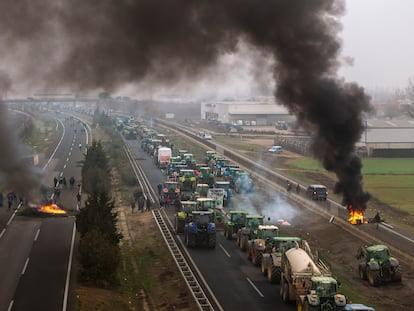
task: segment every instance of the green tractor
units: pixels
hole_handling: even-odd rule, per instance
[[[229,241],[233,238],[233,234],[237,234],[238,230],[244,226],[245,225],[246,217],[248,213],[245,211],[230,211],[230,220],[225,224],[224,235]]]
[[[247,215],[246,217],[246,221],[245,226],[239,229],[237,233],[237,243],[242,251],[246,251],[247,249],[249,239],[250,240],[256,238],[259,225],[263,225],[263,216],[261,215]]]
[[[214,176],[210,167],[206,166],[202,166],[198,168],[199,174],[197,177],[197,181],[200,183],[209,185],[209,187],[213,187],[215,181]]]
[[[195,211],[197,207],[197,202],[193,201],[184,201],[182,202],[181,203],[181,209],[175,216],[175,229],[176,233],[184,233],[185,226],[191,219],[192,210],[193,211]]]
[[[302,239],[298,237],[283,237],[277,236],[272,238],[269,244],[271,248],[270,252],[263,253],[261,264],[261,271],[267,278],[270,283],[280,283],[281,277],[281,259],[284,252],[292,248],[297,247],[301,247]]]
[[[362,260],[359,264],[359,274],[361,279],[367,280],[371,286],[377,286],[384,282],[401,282],[402,279],[399,262],[396,258],[392,257],[387,246],[383,245],[374,245],[370,246],[366,246],[360,247],[357,254],[357,258]]]
[[[252,261],[253,265],[260,266],[262,262],[263,253],[271,251],[271,242],[273,238],[279,236],[279,228],[274,225],[259,225],[257,230],[256,237],[248,241],[247,249],[248,255],[248,259]]]

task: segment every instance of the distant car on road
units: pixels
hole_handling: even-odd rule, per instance
[[[283,149],[282,146],[272,146],[269,150],[268,148],[268,152],[272,153],[276,153],[277,154],[281,153]]]
[[[328,194],[327,187],[323,185],[313,184],[308,186],[306,194],[310,199],[315,200],[326,200]]]
[[[203,135],[203,139],[207,140],[211,140],[212,139],[212,135],[208,133],[206,133]]]

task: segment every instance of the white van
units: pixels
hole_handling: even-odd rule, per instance
[[[272,146],[269,150],[268,148],[268,152],[274,153],[278,154],[282,152],[283,149],[282,146]]]

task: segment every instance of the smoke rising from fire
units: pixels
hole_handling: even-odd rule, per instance
[[[337,36],[342,26],[338,19],[344,12],[344,0],[318,0],[305,1],[265,0],[199,0],[195,1],[179,0],[130,0],[112,1],[84,0],[60,1],[44,0],[35,2],[21,1],[21,9],[8,12],[5,7],[15,5],[8,0],[0,6],[0,26],[6,35],[1,38],[14,46],[23,46],[33,54],[33,59],[43,60],[34,65],[32,61],[27,65],[35,72],[44,72],[43,80],[49,88],[64,85],[79,90],[103,88],[113,90],[127,83],[137,83],[144,80],[156,83],[173,84],[184,79],[190,81],[202,78],[207,69],[215,65],[222,54],[236,52],[240,39],[274,58],[273,74],[276,86],[275,95],[279,102],[287,106],[298,118],[302,125],[310,125],[315,131],[314,152],[327,169],[335,172],[339,180],[335,190],[344,193],[344,202],[355,204],[364,208],[369,196],[362,189],[361,164],[358,158],[353,155],[354,147],[362,132],[362,114],[370,109],[369,99],[358,85],[341,81],[336,74],[341,43]],[[14,18],[1,19],[6,14],[16,14]],[[48,66],[44,59],[53,59],[53,66]],[[51,49],[52,43],[60,43]]]
[[[10,78],[5,74],[0,72],[0,116],[2,116],[2,120],[0,123],[0,146],[2,146],[0,161],[0,180],[3,189],[7,189],[14,192],[18,195],[25,196],[30,195],[33,190],[36,190],[36,185],[38,185],[38,177],[27,162],[26,164],[19,155],[21,154],[16,131],[11,129],[7,123],[7,112],[5,106],[1,101],[2,97],[10,88],[12,84]]]

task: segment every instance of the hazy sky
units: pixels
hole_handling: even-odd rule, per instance
[[[347,13],[342,19],[344,29],[341,35],[344,42],[343,55],[354,58],[353,67],[342,68],[339,73],[348,80],[353,80],[366,87],[403,87],[407,85],[408,78],[414,78],[414,41],[412,20],[414,12],[414,1],[410,0],[346,0]]]

